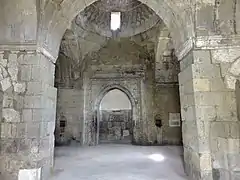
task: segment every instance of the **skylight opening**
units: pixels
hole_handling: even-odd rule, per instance
[[[116,31],[114,30],[120,29],[121,23],[121,12],[111,12],[111,30]]]

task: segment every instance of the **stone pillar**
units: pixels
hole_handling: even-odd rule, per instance
[[[47,180],[51,169],[53,166],[54,140],[55,117],[56,107],[56,90],[53,86],[54,82],[54,75],[55,65],[45,56],[35,51],[5,51],[0,53],[1,81],[3,96],[2,120],[0,125],[1,129],[0,144],[0,180]]]
[[[194,50],[180,62],[181,72],[179,75],[181,110],[183,125],[182,131],[183,133],[184,153],[185,169],[188,175],[195,180],[200,180],[230,179],[223,177],[222,172],[216,165],[217,161],[223,158],[223,154],[219,148],[219,144],[222,138],[230,138],[234,133],[236,138],[236,129],[239,129],[239,124],[237,116],[235,92],[230,89],[227,89],[224,83],[219,64],[213,64],[210,50]]]
[[[209,137],[210,129],[210,122],[214,116],[212,114],[214,111],[214,107],[218,97],[215,97],[215,92],[211,92],[210,87],[211,80],[216,77],[220,77],[220,72],[219,68],[211,64],[210,55],[210,51],[193,51],[186,57],[180,62],[181,73],[179,75],[180,98],[181,102],[182,128],[183,135],[184,153],[185,169],[187,174],[195,180],[206,179],[210,180],[212,176],[212,172],[211,157]]]
[[[221,88],[222,94],[223,92],[222,98],[224,102],[220,105],[216,107],[216,121],[211,124],[211,144],[212,156],[213,178],[221,180],[231,179],[230,180],[240,179],[240,172],[239,174],[240,166],[240,132],[239,109],[239,105],[240,101],[239,97],[240,91],[239,85],[239,81],[235,81],[239,79],[240,71],[240,48],[232,48],[229,46],[228,48],[224,48],[215,50],[211,50],[212,60],[212,64],[218,64],[221,70],[221,75],[224,83],[221,87],[219,83],[215,82],[215,87]]]
[[[141,84],[142,107],[142,112],[141,135],[142,139],[139,139],[139,142],[135,142],[138,144],[145,145],[152,145],[156,143],[157,143],[157,128],[155,124],[154,114],[154,110],[155,104],[154,105],[155,87],[155,59],[150,56],[145,59],[145,76],[142,81]]]

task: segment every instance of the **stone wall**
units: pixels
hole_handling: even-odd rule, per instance
[[[105,88],[112,90],[111,87],[123,88],[128,91],[128,96],[131,96],[135,104],[135,109],[133,109],[133,142],[139,144],[160,144],[164,143],[175,144],[180,144],[181,136],[174,139],[172,136],[176,137],[181,128],[166,128],[165,126],[159,131],[155,124],[155,115],[158,115],[156,108],[160,107],[154,103],[160,103],[154,99],[160,97],[165,90],[156,90],[156,82],[162,84],[166,87],[170,84],[177,84],[178,80],[177,75],[179,71],[179,65],[173,52],[171,44],[171,39],[167,38],[164,42],[160,39],[157,46],[164,50],[159,50],[155,60],[154,41],[149,39],[149,43],[145,37],[141,42],[140,36],[146,35],[146,37],[154,37],[155,30],[152,29],[148,32],[131,38],[113,39],[108,41],[105,45],[95,52],[88,53],[82,61],[85,62],[84,68],[78,69],[69,57],[64,56],[60,56],[59,62],[56,73],[56,86],[63,88],[79,89],[83,88],[83,99],[84,107],[83,111],[84,115],[83,144],[96,144],[98,141],[97,129],[96,122],[98,118],[98,105],[99,97],[106,93]],[[172,107],[176,105],[176,109],[169,109],[166,111],[176,111],[179,103],[179,99],[171,102]],[[169,33],[163,30],[162,37],[167,36]],[[168,117],[163,120],[167,121]],[[165,127],[165,131],[161,130]],[[169,136],[169,138],[162,136]],[[175,91],[170,91],[174,93]]]
[[[42,54],[35,51],[5,51],[0,53],[0,70],[1,72],[0,81],[3,94],[2,117],[0,127],[1,131],[0,138],[0,179],[7,180],[12,180],[21,179],[29,172],[41,172],[42,179],[47,179],[49,176],[50,170],[53,166],[54,140],[54,136],[56,104],[56,90],[53,86],[54,80],[53,73],[54,75],[55,66],[51,61],[51,60]]]
[[[239,120],[237,114],[238,98],[236,102],[235,82],[239,77],[239,49],[240,14],[239,8],[240,1],[235,0],[231,1],[224,0],[220,1],[197,1],[173,0],[157,1],[147,0],[143,2],[157,13],[169,29],[173,38],[173,44],[179,60],[181,60],[180,86],[181,109],[183,124],[183,137],[185,152],[186,169],[193,179],[218,179],[222,180],[233,179],[238,179],[239,161],[235,162],[239,157]],[[45,176],[52,165],[53,151],[56,91],[53,86],[54,63],[59,51],[59,47],[63,35],[69,24],[78,13],[94,2],[90,0],[81,1],[77,0],[47,0],[39,1],[31,0],[27,2],[19,1],[2,0],[0,10],[0,41],[1,51],[0,55],[1,71],[1,83],[3,95],[3,106],[1,128],[1,142],[0,179],[7,180],[25,179],[23,174],[41,171],[43,175],[42,179],[47,179]],[[140,102],[136,100],[137,114],[142,110],[138,109]],[[88,117],[89,108],[83,116]],[[133,97],[138,97],[138,93],[133,93]],[[140,128],[142,124],[135,124]],[[31,177],[36,180],[40,177]],[[85,88],[85,93],[90,89]],[[86,97],[84,102],[90,98]],[[118,83],[124,85],[128,83]]]
[[[121,90],[127,95],[130,100],[133,107],[133,121],[135,124],[134,132],[135,141],[139,142],[143,140],[142,135],[142,119],[140,115],[142,105],[141,104],[141,81],[143,80],[144,72],[144,61],[143,56],[147,53],[147,49],[128,39],[123,39],[118,41],[110,40],[108,44],[98,51],[88,55],[86,58],[86,62],[88,62],[88,68],[86,68],[84,75],[84,87],[85,119],[85,144],[97,143],[96,131],[96,127],[93,127],[94,115],[96,118],[97,111],[99,107],[101,100],[106,93],[111,90],[115,88]]]
[[[154,100],[155,104],[155,109],[154,113],[155,119],[160,119],[163,127],[157,128],[157,138],[158,144],[178,144],[176,145],[182,144],[182,131],[181,127],[180,104],[180,99],[178,81],[178,75],[180,71],[179,63],[175,55],[173,47],[171,38],[169,38],[169,32],[167,28],[161,30],[158,40],[156,54],[156,58],[155,79],[156,83]]]
[[[237,116],[237,107],[235,90],[228,88],[224,82],[224,71],[221,70],[221,66],[215,61],[216,57],[212,50],[197,50],[189,54],[185,59],[181,61],[181,72],[179,76],[182,118],[183,122],[183,139],[185,152],[184,153],[186,172],[195,179],[201,179],[205,178],[210,179],[238,179],[239,175],[237,171],[239,164],[232,160],[239,158],[239,150],[238,146],[239,142],[239,120]],[[219,53],[219,58],[222,57]]]
[[[88,81],[88,83],[85,87],[85,101],[84,99],[85,107],[84,115],[85,129],[84,144],[93,144],[97,143],[98,139],[97,134],[97,129],[95,125],[97,120],[98,117],[99,119],[99,111],[98,113],[100,103],[102,99],[106,93],[113,89],[118,89],[124,92],[129,98],[132,104],[133,115],[132,117],[135,124],[139,124],[141,122],[140,119],[140,112],[141,106],[138,102],[142,101],[141,100],[140,91],[139,86],[140,80],[135,78],[122,79],[116,78],[117,79],[112,78],[108,79],[102,78],[98,78],[94,79],[90,80],[92,81]],[[136,131],[135,134],[136,139],[140,138],[138,134],[140,132]]]
[[[58,88],[57,103],[57,109],[56,122],[55,137],[56,145],[66,145],[71,143],[71,141],[74,141],[82,143],[83,121],[84,120],[83,115],[83,91],[76,89],[66,89],[60,88],[59,90]]]
[[[165,84],[157,84],[156,88],[155,99],[155,116],[156,118],[160,118],[162,122],[162,127],[158,129],[158,143],[161,144],[165,144],[172,145],[170,144],[178,145],[182,144],[182,135],[180,111],[180,104],[179,89],[178,84],[171,84],[173,85]],[[180,117],[177,119],[173,119],[172,115],[176,115]]]
[[[99,134],[99,143],[126,143],[131,143],[132,141],[133,130],[132,127],[133,126],[132,121],[132,111],[130,110],[102,110],[100,111]]]

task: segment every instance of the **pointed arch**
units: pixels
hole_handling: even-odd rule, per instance
[[[47,4],[45,8],[45,16],[43,19],[41,30],[39,41],[40,45],[49,51],[53,56],[57,57],[62,37],[64,33],[70,24],[73,19],[82,11],[88,6],[97,1],[98,0],[63,0],[59,3],[52,1]],[[163,0],[159,1],[153,0],[138,0],[145,4],[153,10],[163,21],[169,29],[172,36],[174,40],[174,46],[176,50],[189,38],[194,37],[194,27],[192,13],[192,5],[187,3],[183,0],[179,0],[182,2],[177,3],[172,0]]]
[[[131,103],[128,97],[125,93],[118,89],[112,89],[106,94],[105,95],[102,99],[100,103],[100,110],[130,110],[132,107]]]
[[[110,84],[112,85],[107,85],[103,87],[100,91],[98,97],[97,95],[98,99],[97,97],[94,108],[95,110],[99,110],[98,109],[100,106],[102,100],[108,92],[109,92],[116,89],[117,90],[119,90],[125,94],[128,98],[131,104],[131,108],[133,109],[136,108],[136,103],[137,103],[136,101],[129,90],[126,88],[118,84]]]

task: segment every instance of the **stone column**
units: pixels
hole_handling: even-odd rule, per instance
[[[157,128],[155,124],[154,113],[154,109],[155,105],[154,102],[155,88],[155,59],[150,56],[145,59],[145,72],[144,77],[141,83],[141,87],[142,105],[142,113],[141,134],[141,138],[140,142],[136,142],[137,144],[146,145],[152,145],[156,143],[157,143]]]
[[[55,116],[56,108],[56,90],[53,86],[55,65],[51,61],[51,60],[42,54],[35,51],[5,51],[0,53],[1,81],[3,96],[2,120],[0,125],[1,129],[0,144],[0,180],[44,180],[48,179],[50,170],[53,166],[54,140]]]
[[[240,68],[240,49],[229,46],[221,49],[211,50],[212,59],[212,63],[216,64],[220,67],[223,85],[215,82],[215,87],[221,88],[223,95],[222,97],[224,102],[220,105],[216,107],[216,121],[212,123],[211,128],[211,145],[212,155],[213,179],[219,178],[219,180],[232,179],[230,180],[240,179],[240,136],[239,105],[240,101],[239,96],[240,93],[239,82]]]
[[[220,70],[215,66],[211,64],[210,55],[210,51],[193,51],[186,57],[180,62],[181,73],[179,75],[180,99],[181,103],[182,127],[183,136],[184,152],[185,170],[187,174],[195,180],[199,180],[204,178],[210,180],[212,175],[211,155],[210,153],[209,130],[210,126],[209,122],[215,119],[211,119],[216,100],[215,97],[215,92],[211,93],[210,88],[210,80],[215,77],[220,77]]]
[[[181,110],[183,125],[182,131],[183,133],[184,153],[185,169],[188,175],[195,180],[200,180],[230,179],[222,177],[222,171],[215,166],[214,165],[220,157],[216,158],[219,153],[219,142],[223,138],[227,138],[236,133],[236,129],[239,129],[239,124],[237,116],[235,92],[230,89],[228,89],[224,83],[220,66],[212,62],[211,50],[194,50],[180,62],[181,72],[179,75]]]

